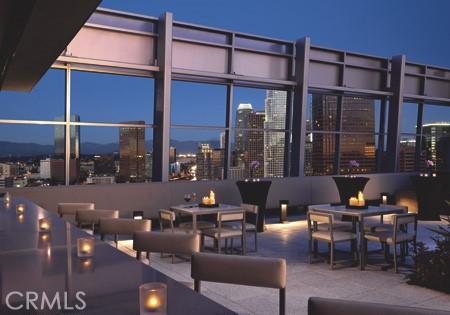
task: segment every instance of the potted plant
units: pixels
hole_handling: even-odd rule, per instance
[[[357,169],[360,165],[358,161],[354,160],[349,160],[349,167],[350,171],[348,175],[342,176],[334,176],[333,179],[334,180],[338,190],[340,198],[340,203],[349,206],[349,199],[352,197],[356,197],[360,191],[363,192],[366,185],[370,178],[366,177],[362,177],[354,175]]]

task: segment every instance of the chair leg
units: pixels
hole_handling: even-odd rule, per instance
[[[225,253],[229,252],[228,251],[228,238],[226,238],[225,241]],[[232,253],[232,248],[231,251]]]
[[[201,288],[200,281],[198,280],[194,280],[194,290],[199,293],[200,293]]]
[[[221,254],[221,243],[220,239],[217,239],[217,250],[218,254]]]
[[[146,252],[146,258],[149,259],[150,259],[150,252]]]
[[[311,238],[310,237],[308,244],[309,259],[309,263],[312,264],[312,242],[313,242]]]
[[[257,230],[255,229],[254,235],[255,251],[256,253],[258,250],[258,243],[257,238],[258,240],[257,234]]]
[[[241,239],[241,248],[242,246],[241,250],[242,248],[241,254],[245,256],[246,254],[246,249],[245,238],[244,240],[245,236],[246,235],[242,234]]]
[[[279,291],[279,314],[281,315],[285,315],[286,309],[285,311],[286,301],[286,288],[281,288]]]
[[[330,269],[333,270],[334,266],[334,244],[331,243],[330,246]]]
[[[136,259],[139,260],[140,260],[141,256],[141,251],[136,251]]]
[[[398,273],[397,257],[397,244],[393,244],[394,248],[393,247],[394,257],[394,265],[395,273]]]
[[[116,245],[116,248],[118,248],[118,236],[116,233],[114,236],[114,241]]]
[[[101,241],[104,241],[105,235],[103,234],[102,233],[100,237]]]

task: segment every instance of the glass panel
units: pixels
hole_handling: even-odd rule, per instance
[[[144,121],[148,124],[153,124],[154,96],[154,80],[149,78],[104,74],[76,71],[72,71],[72,89],[71,94],[72,100],[71,107],[72,113],[79,121],[102,122],[109,122],[118,123],[136,121]]]
[[[172,92],[171,123],[185,125],[212,126],[225,126],[227,90],[227,87],[223,85],[203,84],[178,81],[172,82]]]
[[[233,90],[234,95],[233,100],[233,112],[234,118],[232,124],[233,127],[241,129],[249,128],[249,117],[253,115],[264,115],[263,124],[260,128],[285,130],[286,115],[287,93],[286,91],[276,90],[268,90],[238,87]]]
[[[55,155],[55,126],[51,125],[34,125],[12,124],[0,124],[0,188],[5,187],[24,187],[41,186],[60,185],[64,184],[64,160],[59,156]]]
[[[228,35],[226,34],[210,31],[195,29],[186,27],[178,26],[173,26],[173,36],[176,37],[188,39],[208,42],[222,44],[229,44]]]
[[[306,138],[305,147],[305,176],[318,175],[331,175],[334,173],[335,151],[335,143],[336,135],[334,134],[308,133]]]
[[[232,140],[231,163],[228,175],[229,179],[259,178],[284,177],[285,155],[285,142],[286,132],[274,132],[258,130],[254,128],[256,130],[243,130],[237,129],[232,132],[231,136]],[[254,118],[250,117],[250,124],[256,123],[252,119],[259,119],[256,115]]]
[[[358,97],[344,97],[343,101],[342,118],[342,132],[348,132],[375,133],[375,100]]]
[[[342,134],[340,140],[340,174],[344,174],[359,173],[363,174],[376,172],[376,150],[375,135],[359,134]],[[356,161],[358,166],[352,166],[354,160]]]
[[[127,127],[87,127],[83,126],[78,129],[71,129],[71,151],[70,180],[71,184],[108,184],[130,182],[145,182],[151,180],[152,168],[152,159],[153,131],[151,128]]]
[[[224,131],[216,130],[212,130],[173,128],[171,130],[171,145],[169,155],[170,165],[169,174],[170,180],[212,180],[223,179],[224,161],[224,154],[225,150],[224,143],[225,135]]]
[[[418,105],[414,103],[404,103],[403,106],[402,110],[401,123],[401,132],[404,133],[411,133],[415,134],[416,132],[418,108]]]
[[[259,50],[278,53],[287,54],[291,53],[291,45],[283,44],[278,43],[267,40],[258,39],[243,37],[238,35],[235,39],[235,46],[240,47]]]
[[[337,107],[338,97],[333,95],[313,94],[309,94],[308,98],[307,121],[307,130],[324,131],[337,131]]]
[[[38,120],[58,120],[55,118],[64,116],[65,106],[65,71],[61,70],[49,69],[33,89],[32,91],[27,93],[11,91],[0,91],[0,104],[1,108],[0,115],[0,119],[15,119]]]
[[[416,151],[416,135],[401,135],[400,140],[399,163],[399,172],[412,172],[416,171],[416,165],[415,161]]]

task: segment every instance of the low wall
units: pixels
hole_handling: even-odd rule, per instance
[[[94,202],[97,209],[118,209],[123,217],[130,216],[133,210],[145,210],[145,215],[155,217],[159,209],[169,208],[173,205],[184,203],[183,196],[187,193],[196,193],[199,199],[210,190],[214,190],[216,194],[216,200],[223,203],[240,204],[242,200],[234,181],[226,180],[224,181],[200,181],[194,182],[184,181],[160,183],[162,182],[127,184],[62,186],[46,187],[15,188],[7,189],[14,196],[19,196],[29,199],[51,211],[55,211],[59,202]],[[331,176],[318,176],[316,177],[297,177],[273,179],[268,198],[267,207],[277,207],[280,199],[288,199],[291,205],[301,205],[327,203],[339,201],[338,191]],[[393,193],[398,190],[411,188],[409,177],[412,174],[372,174],[366,176],[371,178],[366,187],[364,192],[367,199],[378,199],[380,191]]]

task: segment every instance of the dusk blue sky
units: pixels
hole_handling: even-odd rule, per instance
[[[165,11],[172,11],[176,20],[289,40],[310,36],[313,44],[317,45],[387,57],[404,53],[410,61],[450,67],[450,0],[313,0],[249,0],[245,1],[227,0],[135,0],[131,1],[115,0],[103,0],[102,7],[159,17]],[[153,119],[153,84],[151,79],[122,77],[106,75],[80,73],[73,74],[72,95],[72,111],[79,114],[82,120],[116,122],[135,120],[144,120],[151,124]],[[36,87],[31,94],[0,92],[0,118],[52,120],[64,114],[64,76],[62,71],[51,70]],[[221,86],[208,86],[174,83],[172,118],[173,123],[224,126],[225,87]],[[53,143],[53,126],[0,125],[0,140],[7,141]],[[264,90],[239,89],[235,93],[235,109],[240,102],[251,103],[257,108],[263,109]],[[82,141],[113,142],[118,140],[118,128],[108,128],[95,133],[92,127],[92,132],[82,132]],[[440,120],[450,120],[450,110],[435,106],[425,111],[425,122]],[[404,111],[403,132],[414,132],[416,105],[411,105]],[[178,130],[172,134],[180,139],[196,137],[194,132],[185,133]],[[217,132],[202,132],[201,137],[217,137]]]

